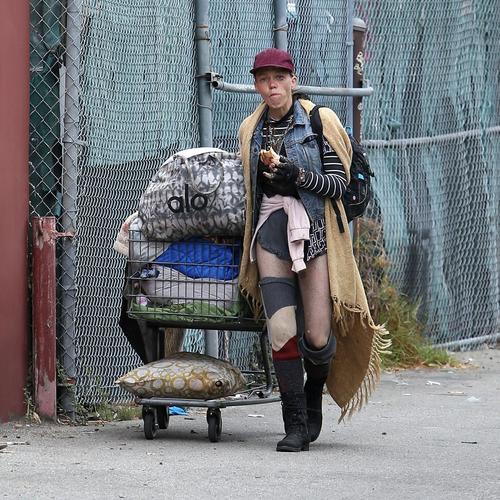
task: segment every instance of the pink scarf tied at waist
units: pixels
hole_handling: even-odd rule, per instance
[[[271,214],[280,209],[284,210],[288,217],[287,230],[288,245],[290,256],[292,260],[292,271],[297,273],[305,269],[306,265],[304,261],[304,241],[309,240],[310,222],[306,211],[301,201],[291,196],[287,196],[275,195],[271,198],[263,195],[259,218],[252,240],[250,250],[250,258],[251,262],[255,262],[255,242],[258,231]]]

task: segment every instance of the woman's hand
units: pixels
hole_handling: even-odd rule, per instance
[[[296,183],[298,177],[300,172],[300,168],[294,163],[286,158],[281,156],[279,159],[279,163],[275,164],[273,175],[273,181],[278,182],[291,182]]]
[[[263,172],[263,175],[267,177],[271,182],[286,183],[292,182],[297,183],[297,180],[300,174],[301,169],[297,166],[293,162],[282,156],[274,155],[271,160],[271,155],[269,154],[266,158],[268,162],[266,164],[269,170],[268,172]],[[263,153],[275,153],[272,149],[269,152],[261,151],[261,161],[264,163]]]
[[[269,167],[276,164],[280,161],[280,156],[276,153],[272,147],[268,150],[261,150],[260,153],[260,159],[263,164]]]

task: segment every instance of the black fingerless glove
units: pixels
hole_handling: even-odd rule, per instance
[[[280,162],[276,166],[274,173],[273,181],[278,182],[291,182],[295,183],[297,180],[298,175],[299,177],[300,168],[291,161],[284,157],[280,156]]]

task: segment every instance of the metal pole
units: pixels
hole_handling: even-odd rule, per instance
[[[353,28],[354,6],[354,0],[348,0],[347,7],[347,29],[346,36],[347,58],[347,72],[346,87],[350,88],[354,87],[353,82],[353,75],[351,66],[351,62],[353,59]],[[347,101],[346,125],[352,127],[353,123],[353,100],[351,96],[349,96]]]
[[[195,16],[196,20],[195,33],[197,72],[198,102],[199,134],[201,147],[209,147],[213,146],[212,118],[212,87],[210,82],[211,78],[210,40],[209,31],[209,0],[195,0]],[[205,342],[205,354],[218,358],[218,330],[205,330],[204,340]]]
[[[66,75],[65,84],[63,148],[63,188],[62,203],[63,207],[62,222],[63,231],[69,233],[76,233],[78,156],[79,124],[79,94],[80,88],[79,77],[81,18],[81,0],[67,0],[66,35],[66,54],[65,61]],[[77,376],[76,363],[75,334],[75,314],[76,294],[77,290],[75,281],[76,271],[76,253],[73,239],[63,239],[61,265],[61,278],[60,282],[62,291],[61,330],[61,350],[60,357],[68,382],[74,382]],[[62,393],[61,405],[70,417],[74,417],[75,411],[74,392],[66,389]]]
[[[489,134],[500,134],[500,126],[494,126],[488,128],[467,130],[453,133],[404,139],[382,140],[363,140],[362,145],[368,148],[402,148],[414,146],[433,144],[445,143],[447,142],[483,136]]]
[[[366,24],[359,18],[354,18],[352,22],[353,31],[352,32],[353,43],[352,50],[352,69],[350,73],[352,80],[351,85],[355,88],[363,88],[364,39],[366,30]],[[351,120],[352,126],[352,132],[355,139],[360,143],[362,133],[361,126],[362,104],[362,96],[353,96],[351,100],[352,106],[352,116]],[[359,251],[359,219],[352,220],[352,229],[354,253],[357,258]]]
[[[447,342],[434,344],[431,346],[437,349],[458,350],[467,350],[476,347],[481,344],[494,344],[500,341],[500,333],[492,333],[494,334],[476,337],[468,339]]]
[[[299,43],[297,47],[297,53],[294,54],[295,57],[296,67],[300,68],[300,73],[299,77],[304,81],[315,82],[319,81],[315,66],[317,56],[313,49],[313,35],[312,30],[305,20],[312,15],[315,1],[311,0],[295,0],[298,17],[299,39]]]
[[[56,406],[57,396],[56,355],[56,253],[55,249],[56,237],[56,226],[55,217],[34,217],[32,221],[32,281],[33,371],[34,403],[39,416],[55,420],[57,416]]]
[[[204,348],[205,354],[218,358],[218,349],[219,345],[218,340],[218,330],[205,330],[204,339]]]
[[[364,53],[364,42],[366,30],[366,25],[363,20],[359,18],[355,18],[353,21],[353,53],[352,86],[355,88],[363,88]],[[359,143],[361,142],[362,132],[361,122],[362,112],[362,96],[353,96],[353,119],[352,123],[353,135]]]
[[[373,92],[373,88],[369,87],[357,89],[353,88],[322,87],[308,86],[297,86],[296,91],[298,93],[305,93],[311,95],[340,96],[370,96]],[[212,75],[212,85],[215,89],[228,92],[243,93],[257,93],[253,85],[228,83],[223,81],[223,79],[218,75]]]
[[[274,18],[274,26],[273,31],[274,37],[274,46],[279,49],[286,50],[288,45],[287,34],[288,27],[287,22],[287,0],[273,0]]]
[[[210,82],[211,67],[210,48],[209,25],[209,18],[208,14],[209,4],[209,0],[195,0],[195,16],[196,20],[195,33],[197,73],[199,130],[200,144],[201,147],[211,147],[213,144],[212,129],[212,94]]]

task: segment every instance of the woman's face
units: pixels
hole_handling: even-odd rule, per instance
[[[256,72],[254,80],[254,85],[257,91],[261,96],[269,108],[271,118],[278,119],[285,115],[290,108],[293,101],[292,96],[292,92],[297,83],[297,78],[289,73],[288,71],[277,68],[265,68]]]

